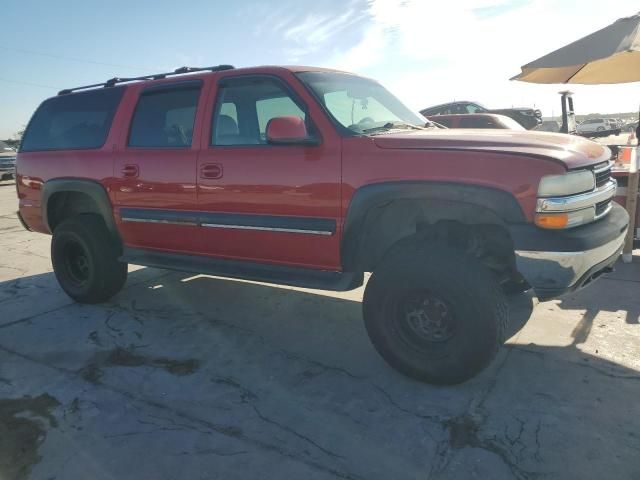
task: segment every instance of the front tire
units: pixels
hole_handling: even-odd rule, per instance
[[[61,287],[71,298],[80,303],[87,303],[91,304],[104,302],[120,291],[127,278],[127,264],[118,261],[119,251],[116,244],[112,239],[102,219],[95,215],[83,214],[66,219],[55,228],[51,245],[51,255],[54,272]]]
[[[508,318],[508,307],[503,293],[494,275],[475,258],[447,247],[411,244],[397,247],[386,256],[370,278],[364,295],[363,310],[366,329],[373,344],[382,357],[393,367],[410,377],[433,384],[458,384],[473,377],[490,363],[502,341]]]

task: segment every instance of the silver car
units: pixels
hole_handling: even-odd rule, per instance
[[[16,151],[4,142],[0,141],[0,180],[5,180],[15,178],[16,162]]]
[[[592,118],[584,121],[577,125],[577,129],[578,133],[589,133],[600,132],[608,130],[612,130],[617,127],[611,125],[607,119],[599,118]]]

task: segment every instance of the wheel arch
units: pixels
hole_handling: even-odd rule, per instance
[[[491,225],[505,228],[508,223],[524,222],[525,218],[518,202],[510,193],[492,188],[447,182],[388,182],[364,186],[354,193],[346,217],[341,248],[343,271],[371,271],[390,247],[399,241],[417,234],[423,227],[437,224],[442,221],[451,221],[469,225]]]
[[[112,237],[119,242],[120,238],[114,218],[112,205],[106,190],[103,185],[94,180],[71,178],[58,178],[44,182],[42,198],[42,214],[44,225],[51,234],[57,224],[71,214],[93,213],[100,216]]]

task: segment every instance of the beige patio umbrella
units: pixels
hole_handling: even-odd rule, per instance
[[[640,81],[640,13],[630,17],[622,18],[604,28],[521,67],[522,72],[511,79],[527,82],[545,84],[563,83],[586,84],[616,84]],[[638,172],[638,156],[636,152],[630,166],[627,191],[627,211],[634,220],[638,197],[637,193],[640,176]],[[634,229],[630,227],[628,231],[623,252],[623,260],[627,263],[632,260]],[[640,125],[637,133],[640,137]]]
[[[630,17],[622,18],[600,30],[540,58],[522,67],[522,72],[511,79],[532,83],[549,84],[567,83],[584,84],[613,84],[640,81],[640,13]]]

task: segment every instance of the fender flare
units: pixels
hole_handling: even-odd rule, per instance
[[[43,223],[49,232],[53,233],[49,225],[49,215],[48,208],[50,199],[54,194],[62,192],[75,192],[85,194],[91,198],[97,206],[99,213],[102,217],[109,232],[115,239],[120,240],[120,238],[113,214],[113,208],[106,190],[103,185],[98,182],[93,180],[73,178],[56,178],[45,182],[43,186],[43,190],[41,199]]]
[[[512,194],[494,188],[447,182],[401,181],[372,184],[360,188],[354,192],[347,213],[344,225],[344,232],[341,246],[343,271],[370,271],[371,259],[400,239],[416,233],[417,223],[423,221],[434,223],[439,220],[460,220],[467,219],[476,224],[495,224],[503,226],[512,223],[524,223],[526,220],[519,204]],[[381,222],[386,222],[385,228],[373,227]]]

